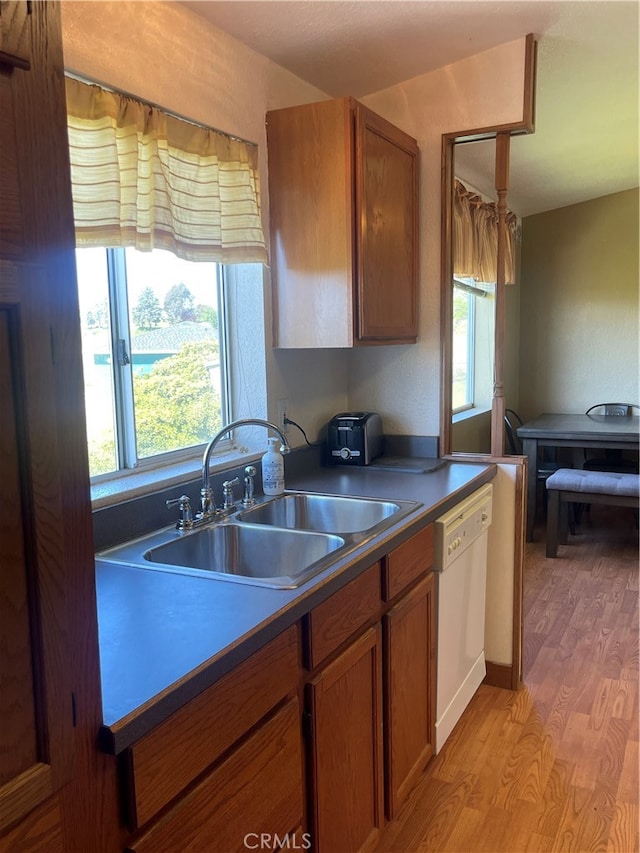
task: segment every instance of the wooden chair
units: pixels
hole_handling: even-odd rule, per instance
[[[523,421],[515,410],[509,409],[505,409],[505,414],[504,418],[505,426],[505,435],[509,455],[523,455],[522,441],[517,434],[518,427],[522,426]],[[544,485],[549,477],[555,472],[563,466],[559,463],[538,458],[536,474],[537,482]],[[543,508],[546,512],[547,504],[547,492],[543,487]],[[573,515],[570,516],[571,533],[574,533],[574,522]]]

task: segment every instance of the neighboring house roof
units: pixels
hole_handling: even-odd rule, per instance
[[[184,344],[197,342],[217,337],[217,333],[213,326],[209,323],[185,321],[171,326],[163,327],[134,335],[131,340],[131,352],[177,353]]]

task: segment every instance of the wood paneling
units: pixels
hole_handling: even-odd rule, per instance
[[[59,2],[2,0],[0,7],[1,50],[10,51],[24,62],[0,63],[0,261],[0,300],[10,343],[12,400],[3,400],[2,500],[10,500],[4,484],[15,493],[15,461],[20,478],[20,497],[12,508],[3,508],[3,542],[14,542],[12,580],[2,586],[0,623],[7,626],[28,617],[31,660],[26,662],[25,626],[12,632],[3,649],[13,660],[11,682],[2,685],[4,707],[11,705],[18,659],[25,667],[15,701],[24,710],[23,733],[30,729],[30,756],[35,738],[37,760],[3,786],[0,795],[0,825],[13,827],[1,838],[0,847],[12,850],[93,850],[103,853],[121,849],[114,759],[99,754],[96,743],[101,713],[92,529],[83,394],[80,333],[74,250],[75,242],[70,182]],[[26,578],[28,608],[19,603],[18,577]],[[7,450],[12,441],[7,425],[13,417],[17,447]],[[22,559],[14,546],[20,535],[25,546]],[[22,645],[21,659],[15,646]]]
[[[6,259],[18,259],[25,253],[25,238],[23,222],[23,208],[18,167],[20,147],[16,132],[16,122],[14,116],[15,105],[13,96],[11,76],[0,72],[0,113],[3,123],[2,133],[0,133],[0,193],[4,215],[0,216],[0,255]]]
[[[24,70],[29,70],[31,66],[31,35],[32,3],[25,0],[0,0],[0,69],[16,68]]]
[[[48,416],[55,409],[46,293],[47,279],[41,266],[0,262],[0,307],[3,368],[0,374],[3,390],[2,436],[0,440],[2,484],[0,529],[3,566],[0,600],[3,627],[1,635],[3,690],[3,768],[0,792],[0,830],[8,828],[53,794],[71,777],[73,757],[71,688],[65,663],[68,657],[67,634],[67,606],[61,518],[61,486],[58,478],[56,433],[49,428]]]
[[[0,495],[0,559],[3,569],[0,575],[0,606],[3,616],[0,626],[0,714],[2,721],[0,728],[0,787],[38,761],[38,751],[34,686],[32,671],[32,649],[30,631],[27,567],[23,534],[22,499],[17,449],[18,445],[14,387],[11,373],[10,320],[9,311],[0,309],[0,397],[3,405],[0,409],[0,468],[3,480]]]

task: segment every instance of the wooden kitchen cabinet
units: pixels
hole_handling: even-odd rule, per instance
[[[362,635],[306,685],[306,703],[310,732],[310,757],[311,833],[313,848],[318,853],[352,853],[373,848],[384,820],[383,801],[382,707],[381,631],[378,623]]]
[[[298,700],[295,695],[270,716],[179,800],[176,804],[129,846],[131,853],[200,853],[205,850],[239,853],[251,848],[269,849],[260,839],[291,836],[300,826],[303,812],[300,719]]]
[[[311,670],[322,662],[367,623],[379,619],[381,596],[380,562],[377,562],[324,602],[313,609],[306,617],[305,644],[305,656],[308,670]]]
[[[274,306],[274,346],[282,348],[345,347],[374,344],[415,342],[417,335],[418,205],[418,150],[416,140],[349,97],[267,112],[272,278]]]
[[[383,792],[387,818],[395,817],[435,749],[435,605],[433,565],[433,524],[423,528],[313,610],[305,617],[305,658],[312,675],[305,689],[310,741],[309,775],[312,837],[318,851],[358,851],[373,845],[384,820],[381,799]],[[382,693],[384,724],[380,717],[380,689]]]
[[[244,840],[247,833],[267,833],[281,837],[300,826],[303,819],[303,778],[301,720],[297,691],[300,668],[299,626],[293,625],[137,741],[125,754],[123,763],[130,826],[139,832],[129,842],[129,849],[138,853],[161,850],[165,853],[179,853],[202,850],[207,845],[216,850],[247,850]]]
[[[434,553],[434,525],[428,525],[396,548],[387,555],[383,563],[383,596],[386,601],[391,601],[422,575],[432,568]]]
[[[393,819],[434,751],[435,740],[436,640],[435,621],[436,617],[433,566],[434,525],[428,525],[388,554],[383,561],[383,582],[384,598],[393,604],[383,617],[384,661],[385,775],[385,801],[387,818]]]
[[[385,750],[385,797],[387,818],[394,818],[434,751],[435,737],[435,615],[434,574],[430,573],[383,617],[384,641],[384,686]]]

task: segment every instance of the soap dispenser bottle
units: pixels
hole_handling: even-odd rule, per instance
[[[271,436],[268,440],[268,449],[262,458],[262,476],[263,490],[265,495],[281,495],[284,491],[284,460],[278,448],[278,439]]]

